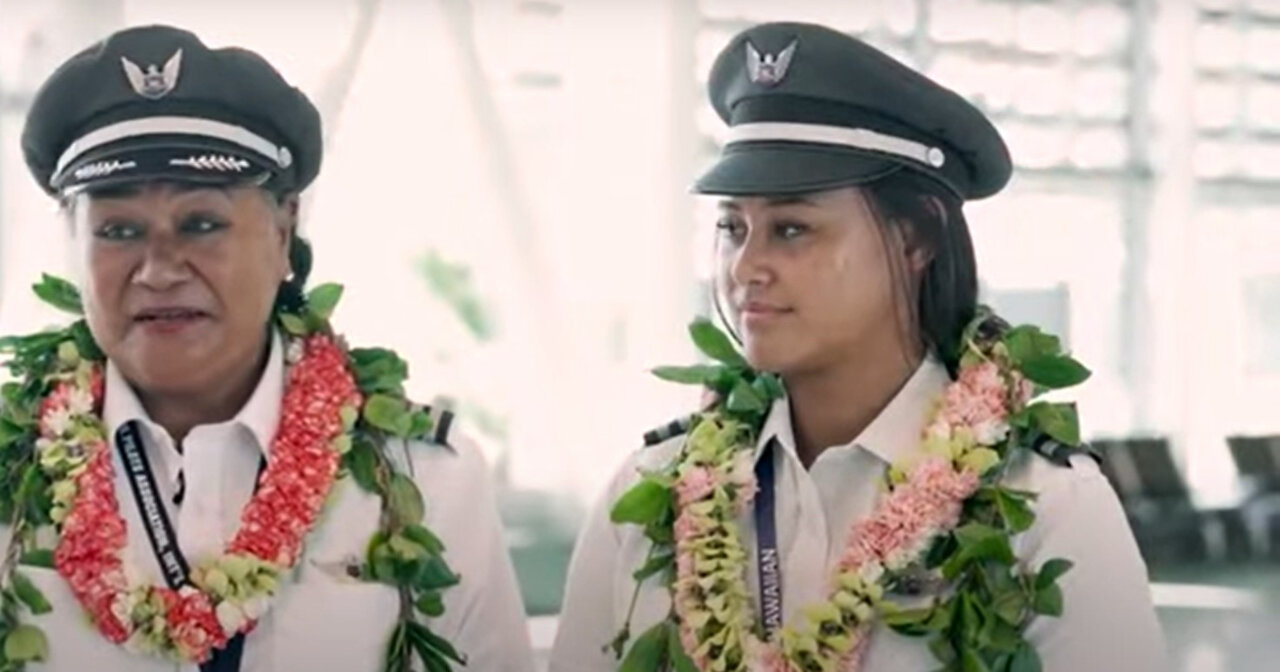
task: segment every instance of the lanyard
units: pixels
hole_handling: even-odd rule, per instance
[[[755,499],[754,515],[757,541],[757,562],[760,596],[761,622],[766,640],[781,627],[783,608],[783,595],[777,539],[775,504],[775,440],[771,439],[758,460],[755,468],[758,490]]]
[[[167,585],[174,591],[191,584],[189,565],[177,544],[177,537],[169,517],[158,496],[156,480],[150,463],[142,446],[136,421],[128,421],[116,433],[116,444],[126,471],[133,495],[153,552],[161,567]],[[221,649],[215,649],[211,658],[200,666],[201,672],[238,672],[241,666],[245,633],[238,633]],[[260,462],[259,475],[265,464]]]

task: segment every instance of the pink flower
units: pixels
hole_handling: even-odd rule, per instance
[[[708,497],[713,491],[717,484],[716,476],[712,470],[706,467],[698,466],[690,469],[677,481],[676,488],[680,506],[685,506]]]
[[[961,502],[975,492],[979,484],[979,479],[977,475],[967,471],[956,471],[947,460],[940,458],[931,458],[921,462],[909,475],[907,487],[914,491],[918,491],[920,496],[929,498],[935,501],[949,501]]]
[[[685,541],[698,536],[702,531],[705,526],[703,522],[689,512],[681,512],[674,523],[673,530],[674,536],[677,543]]]
[[[980,426],[984,428],[984,437],[990,435],[989,429],[994,425],[1003,424],[1008,414],[1006,389],[998,368],[994,362],[985,362],[961,370],[960,379],[947,388],[939,418],[952,426],[961,426],[974,429]]]

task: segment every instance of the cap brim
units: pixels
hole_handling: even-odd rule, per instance
[[[88,153],[76,161],[51,185],[54,189],[68,193],[141,182],[161,180],[216,185],[265,181],[272,173],[270,165],[260,157],[229,144],[214,141],[185,139],[178,142],[150,139],[104,147]]]
[[[904,167],[901,162],[878,155],[836,147],[784,142],[761,142],[730,145],[725,148],[716,163],[696,181],[692,190],[701,194],[735,196],[799,194],[864,184],[884,177]]]

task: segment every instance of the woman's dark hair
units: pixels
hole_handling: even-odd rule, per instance
[[[311,244],[298,233],[298,223],[294,220],[289,228],[289,239],[288,257],[292,273],[279,287],[273,309],[275,313],[284,312],[299,313],[306,307],[305,287],[312,269],[313,259]],[[273,198],[277,205],[282,204],[291,194],[272,187],[269,183],[262,188],[266,194]]]
[[[308,241],[303,238],[294,231],[290,233],[290,240],[288,253],[291,267],[293,271],[292,275],[281,284],[277,293],[274,308],[274,312],[300,312],[306,305],[305,288],[312,264],[312,250]]]
[[[879,224],[889,255],[891,275],[902,297],[909,299],[912,288],[903,268],[903,257],[891,249],[891,235],[899,233],[915,247],[923,248],[929,254],[929,261],[920,280],[914,310],[905,323],[907,331],[906,337],[919,339],[919,344],[936,355],[954,376],[958,369],[963,329],[976,315],[978,308],[978,283],[975,253],[959,197],[933,179],[909,170],[901,170],[861,188],[872,214]]]

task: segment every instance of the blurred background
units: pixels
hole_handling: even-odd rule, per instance
[[[715,154],[723,129],[703,97],[709,62],[732,34],[758,21],[815,20],[862,37],[969,97],[991,115],[1010,143],[1018,168],[1010,190],[968,207],[987,300],[1014,321],[1034,321],[1059,334],[1095,374],[1077,392],[1086,434],[1102,448],[1143,550],[1177,669],[1200,672],[1272,669],[1280,651],[1280,318],[1280,0],[257,0],[0,0],[0,332],[35,330],[58,320],[28,289],[42,271],[68,273],[63,226],[22,163],[18,142],[25,110],[42,79],[70,54],[123,26],[161,22],[193,29],[210,45],[241,45],[261,52],[322,107],[327,136],[325,168],[306,201],[304,231],[316,244],[315,280],[340,280],[348,290],[335,319],[353,342],[395,347],[412,363],[414,396],[454,407],[483,446],[499,482],[508,537],[541,656],[553,637],[568,557],[583,514],[626,453],[639,447],[642,433],[689,410],[695,393],[658,382],[646,372],[655,365],[693,361],[684,326],[707,307],[713,205],[686,193],[692,178]]]

